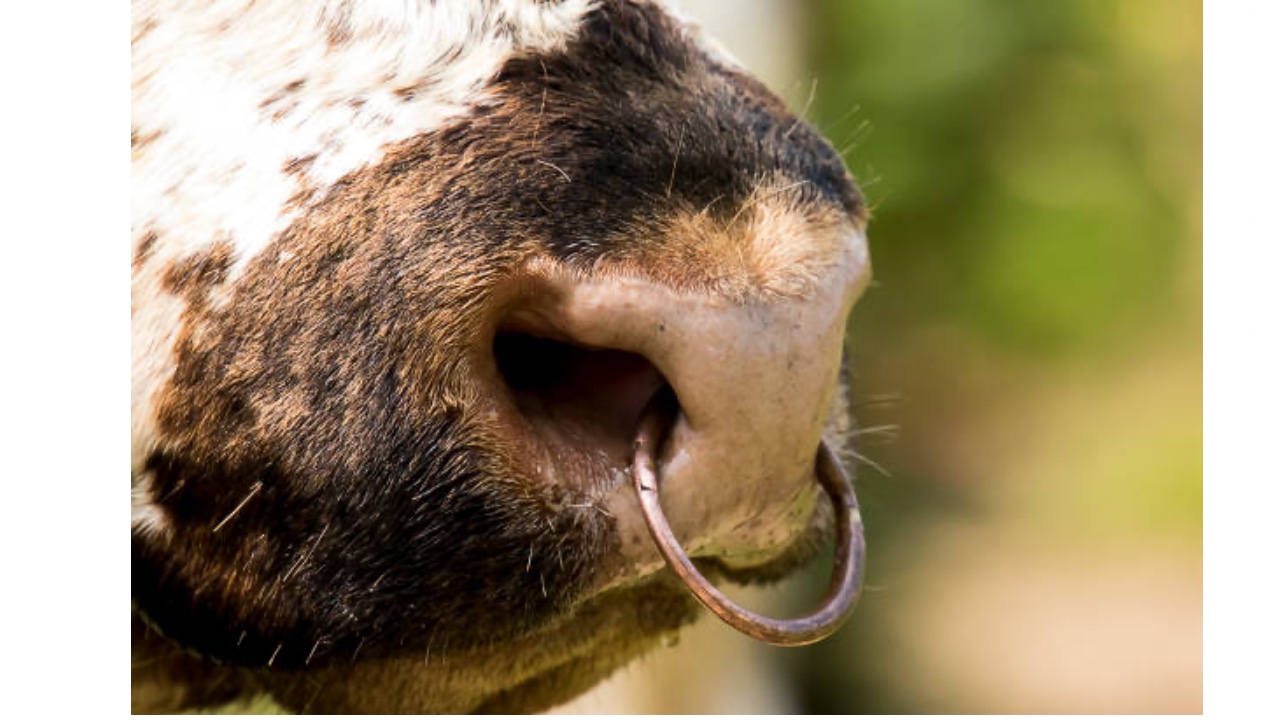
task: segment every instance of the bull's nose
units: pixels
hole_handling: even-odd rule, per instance
[[[552,319],[556,334],[584,346],[625,352],[646,359],[674,389],[681,410],[660,453],[662,503],[675,534],[692,556],[717,556],[730,565],[755,565],[782,550],[807,523],[820,489],[813,479],[814,460],[837,387],[846,320],[870,273],[864,236],[851,229],[830,251],[799,292],[730,298],[712,293],[685,291],[635,275],[568,279],[558,283],[554,304],[543,305],[542,316]],[[626,575],[660,567],[662,561],[647,534],[637,501],[626,482],[620,482],[601,497],[603,509],[616,519]]]

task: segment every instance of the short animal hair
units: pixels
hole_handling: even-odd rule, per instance
[[[698,31],[659,2],[612,0],[503,0],[388,3],[355,0],[226,2],[135,0],[133,13],[132,546],[134,710],[175,710],[265,691],[296,710],[445,712],[542,709],[576,695],[696,616],[696,605],[665,571],[634,522],[624,481],[631,426],[653,388],[669,383],[680,397],[689,437],[709,437],[703,457],[730,457],[721,470],[746,477],[739,489],[692,497],[685,527],[709,573],[743,580],[780,577],[813,555],[825,535],[829,510],[800,469],[822,436],[842,447],[848,420],[840,371],[844,319],[865,278],[865,203],[837,154],[823,138]],[[798,368],[784,384],[769,373],[708,380],[718,346],[739,347],[692,321],[723,308],[749,308],[753,331],[776,339]],[[633,333],[627,320],[582,320],[578,308],[649,307],[658,298],[681,308]],[[791,473],[769,484],[737,461]],[[784,326],[779,307],[823,317]]]

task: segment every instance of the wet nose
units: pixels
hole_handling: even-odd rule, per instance
[[[584,344],[623,350],[643,356],[659,370],[678,398],[679,411],[659,455],[662,503],[675,535],[692,556],[716,556],[729,565],[755,565],[780,551],[807,524],[820,489],[814,481],[814,461],[837,387],[846,325],[851,308],[869,280],[870,270],[864,234],[851,228],[832,248],[821,267],[798,292],[733,299],[706,293],[680,291],[640,278],[577,282],[564,293],[558,313],[565,331]],[[624,486],[608,494],[605,508],[616,518],[624,563],[633,574],[662,564],[648,536],[634,496]]]

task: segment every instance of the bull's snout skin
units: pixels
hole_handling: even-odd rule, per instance
[[[669,310],[675,330],[671,337],[659,332],[657,356],[681,401],[682,411],[662,451],[663,497],[675,533],[691,555],[720,556],[728,565],[757,562],[789,541],[806,521],[820,490],[813,480],[814,459],[837,385],[847,315],[869,276],[862,236],[851,235],[842,261],[814,289],[813,296],[756,302],[729,308],[706,304]],[[635,502],[621,492],[610,499],[621,521],[620,536],[629,540],[641,534],[639,548],[629,544],[624,552],[637,564],[652,562],[654,549],[639,530]]]
[[[822,272],[807,283],[807,292],[793,297],[752,297],[743,301],[701,292],[682,292],[646,279],[626,276],[585,279],[567,274],[554,278],[537,312],[562,336],[584,345],[632,352],[649,360],[675,392],[681,409],[661,451],[663,504],[674,533],[691,556],[715,557],[728,567],[759,565],[787,546],[810,520],[821,488],[814,481],[814,461],[837,387],[846,325],[851,309],[871,277],[865,235],[851,228],[826,245]],[[628,582],[657,570],[664,563],[648,534],[636,497],[623,477],[630,470],[625,464],[599,502],[603,510],[614,518],[621,547],[610,582]]]

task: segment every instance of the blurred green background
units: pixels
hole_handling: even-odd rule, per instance
[[[764,648],[707,619],[678,648],[648,658],[566,711],[896,713],[1202,712],[1202,599],[1201,330],[1202,14],[1200,3],[1184,0],[818,0],[811,2],[686,2],[684,9],[831,139],[873,203],[870,238],[876,280],[853,313],[850,340],[859,431],[859,485],[870,545],[868,588],[852,621],[831,640],[799,651]],[[746,592],[746,601],[775,610],[801,610],[822,592],[828,569],[821,564],[779,590]]]

